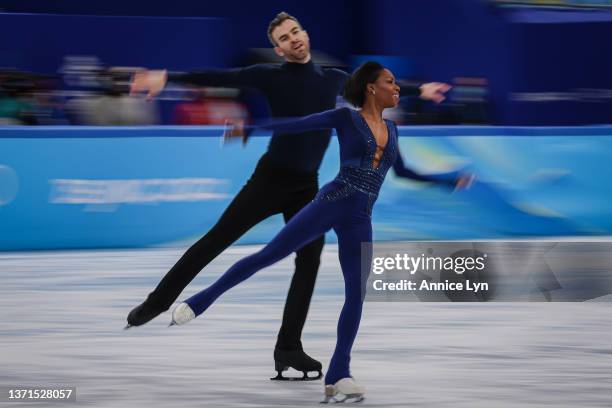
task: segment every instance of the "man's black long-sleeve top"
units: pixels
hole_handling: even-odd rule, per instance
[[[349,76],[346,72],[333,68],[323,68],[311,61],[305,64],[286,62],[282,64],[258,64],[239,69],[223,70],[210,70],[184,74],[169,74],[170,81],[202,86],[219,87],[246,87],[258,89],[266,95],[273,117],[299,117],[335,108],[337,98]],[[267,157],[276,166],[298,172],[310,173],[317,172],[330,141],[331,131],[326,129],[286,135],[274,133],[268,146]],[[402,93],[418,94],[418,88],[402,88]]]

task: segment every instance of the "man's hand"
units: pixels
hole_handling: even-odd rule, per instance
[[[244,147],[247,142],[247,135],[245,131],[244,124],[244,120],[226,120],[224,129],[222,143],[224,144],[236,140],[241,140]]]
[[[134,95],[143,92],[147,92],[146,100],[151,100],[164,89],[167,81],[167,70],[144,70],[135,73],[132,78],[130,86],[130,95]]]
[[[427,83],[420,86],[420,92],[421,90],[420,98],[425,100],[429,100],[434,102],[439,103],[445,100],[445,93],[451,89],[451,86],[445,83],[435,82]]]

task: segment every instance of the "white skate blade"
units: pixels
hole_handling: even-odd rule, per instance
[[[365,397],[361,394],[353,394],[351,395],[345,395],[345,397],[344,398],[340,400],[336,400],[336,403],[359,403],[365,400]]]
[[[335,397],[327,396],[326,395],[324,400],[319,402],[322,404],[335,403],[333,404],[342,403],[354,403],[352,404],[360,403],[365,400],[364,396],[360,394],[355,394],[353,395],[346,395],[341,399],[339,400]]]
[[[333,385],[325,385],[325,399],[320,402],[326,404],[330,402],[337,403],[359,403],[364,400],[365,388],[355,382],[354,378],[348,377],[340,380]],[[343,395],[342,399],[337,398],[338,395]]]

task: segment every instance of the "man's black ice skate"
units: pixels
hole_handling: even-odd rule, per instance
[[[157,305],[145,300],[143,303],[132,309],[128,315],[127,320],[127,325],[124,329],[129,329],[130,327],[143,325],[147,323],[168,309],[162,306]]]
[[[274,352],[275,368],[277,372],[277,376],[270,379],[272,380],[285,381],[310,381],[322,378],[322,364],[309,356],[302,350],[283,350],[276,348]],[[303,377],[285,377],[281,374],[289,368],[292,368],[303,373]],[[308,372],[317,372],[316,376],[308,376]]]

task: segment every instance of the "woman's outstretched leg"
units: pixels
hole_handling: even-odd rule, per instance
[[[372,234],[371,221],[363,219],[348,227],[336,229],[340,262],[345,283],[345,301],[339,318],[337,330],[337,343],[325,379],[325,384],[335,384],[341,379],[350,377],[350,355],[353,344],[358,331],[367,281],[370,269],[372,255],[371,250]]]
[[[199,292],[185,301],[194,314],[191,318],[200,315],[220,296],[229,289],[250,277],[256,272],[282,259],[324,233],[331,228],[333,217],[332,211],[328,211],[329,203],[313,202],[305,207],[289,221],[281,231],[273,238],[271,242],[258,252],[242,259],[235,264],[209,287]],[[183,324],[175,319],[176,323]]]

